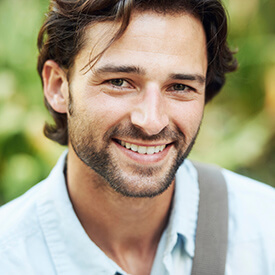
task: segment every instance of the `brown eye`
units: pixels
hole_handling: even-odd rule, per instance
[[[188,87],[186,85],[182,84],[176,84],[173,86],[174,90],[184,90]]]
[[[122,79],[112,79],[114,80],[110,80],[110,83],[115,86],[123,86],[124,82],[124,80]]]

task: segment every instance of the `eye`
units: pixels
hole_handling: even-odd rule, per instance
[[[122,78],[118,78],[116,79],[112,79],[105,82],[111,86],[110,88],[119,89],[132,89],[133,87],[128,81]]]
[[[182,91],[187,92],[193,90],[191,91],[195,90],[190,87],[186,85],[178,83],[179,84],[175,84],[168,89],[170,91]]]
[[[119,86],[119,87],[123,86],[123,85],[126,81],[123,79],[113,79],[109,81],[109,83],[115,86]]]
[[[172,98],[176,100],[182,100],[186,101],[193,100],[198,95],[198,91],[196,88],[180,83],[173,83],[175,84],[171,84],[166,91],[167,95]]]
[[[104,86],[104,91],[108,93],[122,94],[127,94],[132,92],[135,90],[135,86],[132,85],[130,80],[122,78],[115,78],[106,80],[102,83]]]

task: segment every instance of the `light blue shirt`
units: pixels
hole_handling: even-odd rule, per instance
[[[22,196],[0,208],[0,275],[23,275],[80,274],[113,275],[117,272],[127,274],[114,262],[109,258],[90,240],[80,223],[75,213],[67,192],[63,171],[66,151],[61,157],[49,177],[35,186]],[[255,181],[223,169],[228,186],[229,204],[229,235],[226,268],[226,275],[275,275],[275,232],[274,189]],[[195,247],[195,237],[199,196],[197,173],[191,162],[186,160],[179,169],[176,176],[176,189],[169,222],[161,238],[150,275],[187,275],[191,273],[192,263]]]

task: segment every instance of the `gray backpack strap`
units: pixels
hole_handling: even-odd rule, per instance
[[[225,272],[225,267],[227,250],[228,232],[228,198],[226,182],[219,168],[209,165],[193,163],[198,172],[198,176],[200,195],[198,218],[195,245],[195,254],[192,267],[192,275],[223,275]]]

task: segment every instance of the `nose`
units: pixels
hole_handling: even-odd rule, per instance
[[[131,122],[136,126],[140,128],[149,135],[153,135],[157,134],[166,127],[169,123],[169,118],[167,112],[165,109],[164,99],[159,88],[153,85],[151,85],[145,89],[142,93],[142,98],[136,105],[133,110],[131,114]]]

